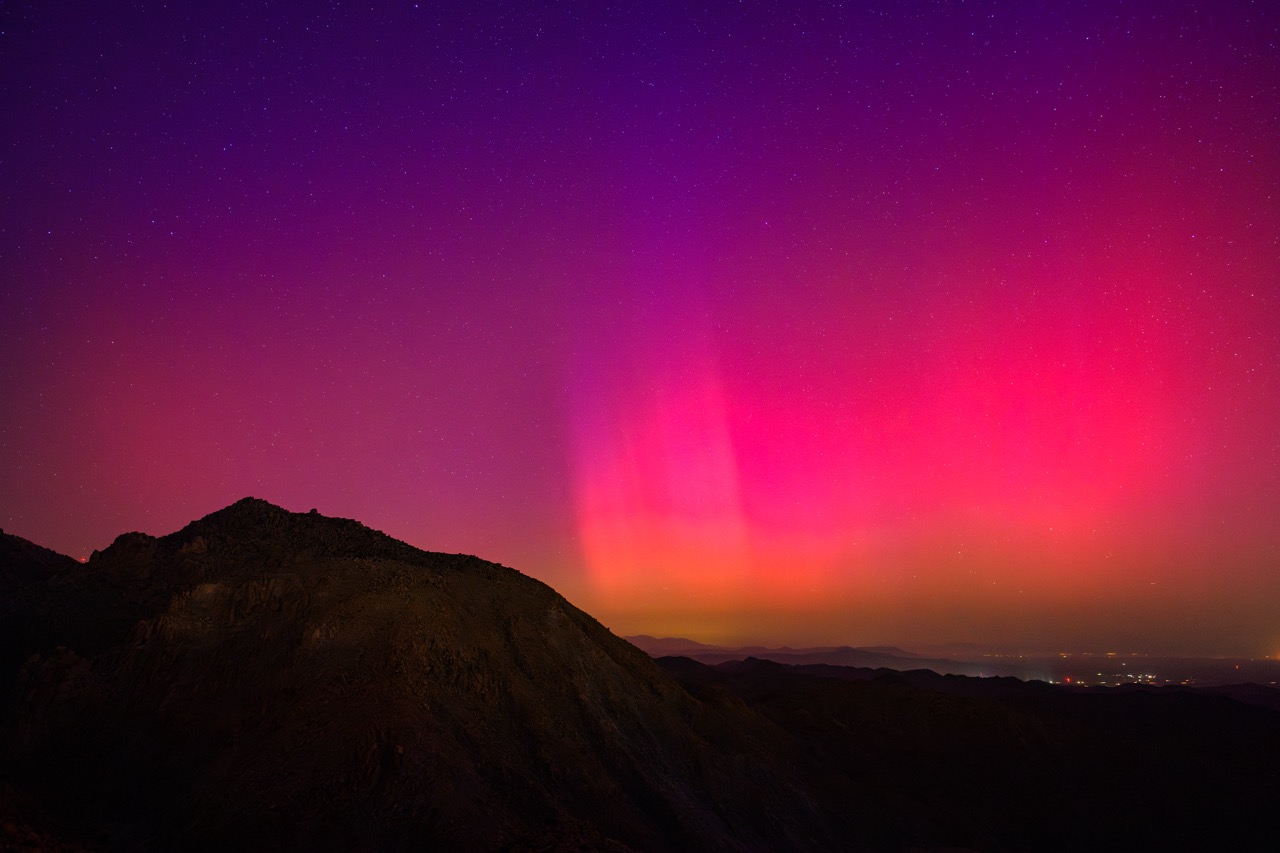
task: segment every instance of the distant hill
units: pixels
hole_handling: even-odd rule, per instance
[[[1273,688],[1252,686],[1210,692],[1175,688],[1071,689],[1007,678],[975,678],[930,672],[932,661],[884,649],[777,650],[782,654],[900,664],[895,668],[735,659],[712,667],[687,657],[650,658],[538,581],[475,557],[422,551],[350,520],[289,511],[248,498],[166,536],[126,533],[83,565],[13,538],[0,551],[0,577],[13,579],[0,602],[0,850],[148,850],[771,851],[1272,850],[1272,809],[1280,797],[1280,718]],[[636,639],[666,649],[675,640]],[[697,654],[723,654],[693,643]]]
[[[942,674],[968,675],[977,677],[1019,674],[1013,668],[996,663],[967,661],[925,657],[892,646],[852,647],[847,646],[807,648],[729,647],[708,645],[681,638],[656,638],[640,635],[624,638],[653,656],[683,656],[709,665],[742,660],[750,657],[797,665],[820,664],[855,667],[901,669],[930,669]]]

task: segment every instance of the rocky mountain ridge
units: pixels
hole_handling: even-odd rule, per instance
[[[794,830],[812,803],[774,761],[751,767],[752,732],[697,703],[648,658],[536,580],[474,557],[423,552],[352,521],[289,511],[249,498],[165,536],[127,533],[90,559],[19,590],[0,617],[0,638],[9,649],[2,749],[9,781],[51,806],[59,821],[107,848],[460,849],[751,849],[814,846]],[[726,740],[731,750],[707,750],[707,737]]]

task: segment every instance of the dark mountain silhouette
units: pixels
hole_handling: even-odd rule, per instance
[[[707,704],[743,702],[798,739],[802,764],[829,823],[841,827],[841,814],[853,802],[877,817],[856,827],[877,849],[901,849],[908,844],[945,843],[976,850],[1267,850],[1275,847],[1274,806],[1280,793],[1280,713],[1268,707],[1250,707],[1225,694],[1240,691],[1257,706],[1274,702],[1280,691],[1255,685],[1210,693],[1179,687],[1074,688],[1007,678],[970,678],[918,670],[903,672],[823,665],[795,666],[755,658],[710,666],[685,658],[662,658],[658,663]]]
[[[709,645],[682,638],[655,638],[644,634],[624,638],[654,657],[672,656],[685,657],[710,665],[742,660],[752,657],[782,663],[801,665],[823,664],[851,667],[902,669],[928,668],[941,673],[981,677],[1016,674],[1013,668],[990,662],[979,663],[941,658],[926,657],[891,646],[855,647],[846,646],[805,648],[773,648],[760,646],[732,647]]]
[[[57,573],[67,571],[79,565],[75,560],[0,530],[0,596],[7,599],[20,588],[28,584],[45,580]]]
[[[1118,655],[1114,653],[1051,654],[989,653],[972,644],[953,643],[930,651],[907,651],[894,646],[835,646],[802,648],[751,646],[741,647],[710,645],[683,638],[637,635],[624,638],[654,657],[684,657],[711,665],[754,658],[801,666],[828,665],[859,668],[905,670],[928,669],[938,673],[982,678],[1011,677],[1025,681],[1042,680],[1056,683],[1119,686],[1183,685],[1203,689],[1226,690],[1241,699],[1249,694],[1233,688],[1246,683],[1275,686],[1280,683],[1280,660],[1273,659],[1184,657],[1135,653]],[[1270,706],[1275,691],[1264,688],[1254,694],[1258,704]],[[960,653],[960,657],[939,656],[940,648]]]
[[[8,579],[0,619],[0,849],[123,850],[227,849],[616,851],[635,850],[886,850],[1273,849],[1271,810],[1280,795],[1280,719],[1268,688],[1253,686],[1221,691],[1067,689],[1013,679],[748,660],[710,666],[677,656],[654,661],[532,578],[477,558],[420,551],[352,521],[291,512],[248,498],[163,537],[126,533],[84,565],[6,538],[0,577]]]
[[[476,557],[425,553],[352,521],[291,512],[248,498],[161,538],[126,533],[84,565],[65,566],[42,584],[22,587],[0,626],[0,643],[24,653],[20,670],[10,660],[2,761],[7,781],[38,800],[72,833],[109,848],[205,849],[814,849],[826,846],[811,804],[784,763],[760,758],[774,732],[737,708],[709,709],[691,698],[642,652],[614,636],[542,583]]]

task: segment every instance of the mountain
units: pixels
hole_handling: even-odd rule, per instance
[[[624,638],[654,657],[675,656],[686,657],[709,665],[754,658],[795,665],[823,664],[849,667],[901,669],[927,668],[943,674],[965,675],[978,677],[1020,675],[1014,668],[995,664],[926,657],[891,646],[858,647],[772,648],[759,646],[733,647],[709,645],[682,638],[654,638],[645,634]]]
[[[635,635],[622,638],[654,657],[673,656],[682,656],[691,657],[696,654],[707,653],[715,654],[724,651],[724,647],[705,644],[683,638],[657,638],[647,635]]]
[[[983,652],[977,645],[955,643],[926,650],[906,651],[895,646],[782,648],[756,646],[738,647],[710,645],[683,638],[639,635],[624,638],[654,657],[685,657],[710,665],[754,658],[799,666],[827,665],[871,669],[915,670],[926,669],[945,675],[961,675],[981,678],[1004,677],[1082,685],[1181,685],[1229,692],[1235,699],[1253,695],[1252,703],[1271,706],[1274,691],[1249,692],[1236,689],[1240,684],[1277,685],[1280,681],[1280,661],[1269,658],[1191,658],[1133,653],[1020,654]],[[942,655],[948,649],[953,656]]]
[[[20,588],[30,583],[42,581],[60,572],[71,570],[79,565],[75,560],[19,537],[0,530],[0,597],[7,598]]]
[[[126,533],[83,565],[54,561],[54,574],[16,589],[0,619],[6,669],[0,781],[38,804],[65,836],[104,849],[578,850],[821,849],[830,845],[794,770],[772,753],[777,730],[740,708],[711,709],[693,699],[645,655],[536,580],[474,557],[423,552],[349,520],[289,512],[260,500],[246,499],[163,537]],[[7,572],[32,574],[30,566],[18,559]]]

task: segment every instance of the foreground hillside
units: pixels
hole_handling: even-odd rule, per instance
[[[126,534],[87,563],[16,591],[0,616],[8,688],[3,734],[4,782],[41,805],[48,819],[85,843],[124,849],[695,849],[821,848],[810,805],[783,764],[761,759],[752,726],[730,721],[737,709],[710,709],[690,697],[641,653],[536,580],[472,557],[425,553],[350,521],[288,512],[259,500],[244,500],[166,537]]]
[[[839,825],[851,802],[876,816],[858,827],[858,840],[879,849],[899,849],[905,840],[941,842],[977,850],[1274,850],[1279,842],[1273,805],[1280,800],[1280,713],[1273,709],[1280,692],[1262,686],[1234,691],[1239,697],[1181,688],[1068,688],[1013,679],[942,676],[926,670],[899,672],[830,666],[796,666],[755,659],[709,666],[688,659],[667,657],[658,662],[692,693],[710,705],[744,703],[795,737],[805,773],[829,823]]]
[[[6,535],[0,549],[0,849],[103,850],[884,850],[1275,849],[1271,804],[1280,800],[1280,718],[1267,695],[1247,694],[1254,705],[1193,691],[1069,691],[1016,681],[751,661],[708,666],[683,658],[650,659],[536,580],[473,557],[423,552],[352,521],[291,512],[248,498],[162,538],[127,533],[83,565]]]

